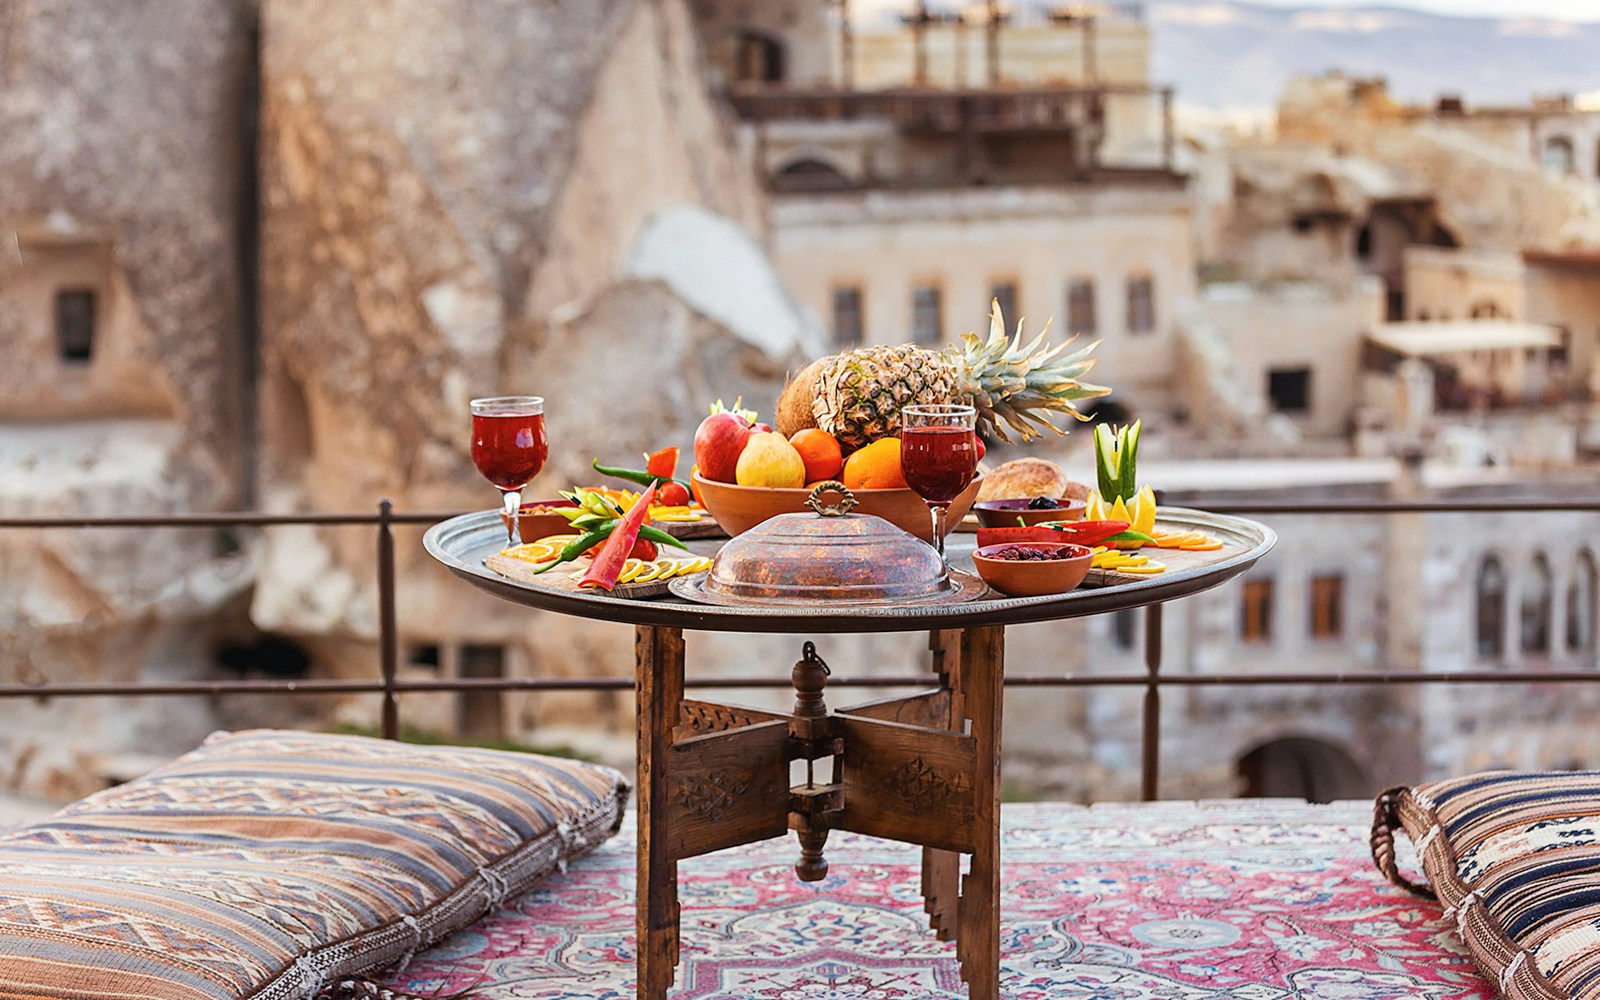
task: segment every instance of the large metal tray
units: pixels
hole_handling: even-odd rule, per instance
[[[457,576],[504,599],[532,607],[594,619],[641,625],[668,625],[694,630],[748,632],[845,632],[906,631],[1018,623],[1073,618],[1159,603],[1210,589],[1244,572],[1271,549],[1277,537],[1271,529],[1252,520],[1184,508],[1162,507],[1159,523],[1163,529],[1204,531],[1224,542],[1224,548],[1157,575],[1101,586],[1083,586],[1065,595],[1013,599],[997,595],[960,603],[911,603],[873,606],[727,607],[689,602],[675,596],[643,600],[584,593],[564,593],[507,579],[487,568],[483,560],[504,545],[504,529],[497,511],[488,511],[458,516],[430,527],[423,541],[428,552]],[[952,566],[971,573],[972,536],[952,534],[946,542]],[[696,551],[714,552],[719,543],[711,540],[689,543]]]

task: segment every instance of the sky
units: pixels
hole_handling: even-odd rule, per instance
[[[1600,22],[1600,0],[1247,0],[1269,6],[1314,7],[1358,7],[1385,6],[1416,9],[1448,15],[1490,17],[1543,18],[1577,21]],[[909,0],[853,0],[852,7],[864,13],[909,6]]]
[[[1600,22],[1600,0],[1515,0],[1514,4],[1507,0],[1251,0],[1269,6],[1342,7],[1369,6],[1387,6],[1418,9],[1445,15],[1491,17],[1538,17],[1576,21]]]

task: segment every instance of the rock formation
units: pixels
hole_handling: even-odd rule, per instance
[[[281,509],[368,509],[382,495],[407,508],[490,507],[497,497],[467,461],[468,400],[475,396],[525,391],[545,395],[552,458],[528,496],[546,496],[595,478],[587,464],[598,455],[618,462],[666,443],[687,446],[709,398],[772,400],[786,368],[819,349],[814,322],[786,298],[760,247],[761,197],[708,88],[692,20],[681,0],[600,0],[535,5],[449,0],[335,6],[312,0],[265,0],[263,158],[263,480],[266,503]],[[490,599],[441,574],[412,536],[401,547],[401,616],[408,646],[504,645],[506,672],[557,675],[631,671],[631,630],[539,615]],[[321,659],[337,672],[372,675],[374,623],[370,533],[306,530],[274,533],[252,611],[258,625],[311,635]],[[573,716],[558,698],[540,698],[537,711]],[[593,715],[594,697],[577,699]]]
[[[252,55],[246,0],[55,0],[0,2],[0,358],[0,512],[16,514],[131,514],[226,508],[239,502],[247,463],[243,383],[247,375],[239,204],[247,175],[240,162],[243,96]],[[248,567],[237,560],[213,560],[217,538],[209,531],[11,531],[0,532],[0,683],[192,677],[210,662],[208,621],[249,582]],[[92,790],[104,766],[86,753],[183,749],[215,725],[210,706],[179,702],[82,700],[0,702],[0,788],[64,796]],[[62,734],[96,733],[90,748]]]

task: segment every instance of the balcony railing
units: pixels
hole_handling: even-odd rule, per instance
[[[399,695],[416,693],[596,691],[633,689],[633,680],[624,677],[408,678],[399,677],[399,633],[396,618],[395,526],[433,524],[460,512],[397,512],[387,499],[372,513],[269,514],[252,512],[92,517],[0,517],[0,530],[84,530],[126,528],[248,528],[295,525],[368,527],[375,532],[375,568],[378,603],[379,653],[375,679],[227,679],[156,683],[0,683],[0,699],[274,695],[381,694],[380,727],[384,738],[397,739],[400,731]],[[1141,794],[1146,801],[1157,799],[1161,737],[1161,689],[1203,687],[1461,685],[1537,683],[1600,684],[1600,670],[1391,671],[1215,673],[1173,676],[1161,673],[1163,634],[1161,604],[1144,609],[1144,672],[1117,674],[1005,674],[1004,685],[1016,688],[1143,688]],[[1274,501],[1209,503],[1211,511],[1260,517],[1538,512],[1600,512],[1600,500],[1463,500],[1320,502]],[[789,688],[788,676],[687,677],[687,688]],[[938,682],[929,675],[831,677],[829,687],[927,687]]]

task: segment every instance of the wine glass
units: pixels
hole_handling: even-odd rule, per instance
[[[519,515],[521,491],[542,468],[547,457],[548,447],[543,414],[543,398],[536,396],[502,396],[475,399],[470,402],[472,421],[471,457],[478,470],[500,491],[507,516],[508,545],[515,544],[519,537]]]
[[[928,503],[933,520],[934,545],[946,567],[944,539],[946,515],[951,502],[968,487],[976,474],[977,450],[975,435],[976,412],[973,406],[956,404],[918,404],[901,409],[901,466],[907,485]]]

